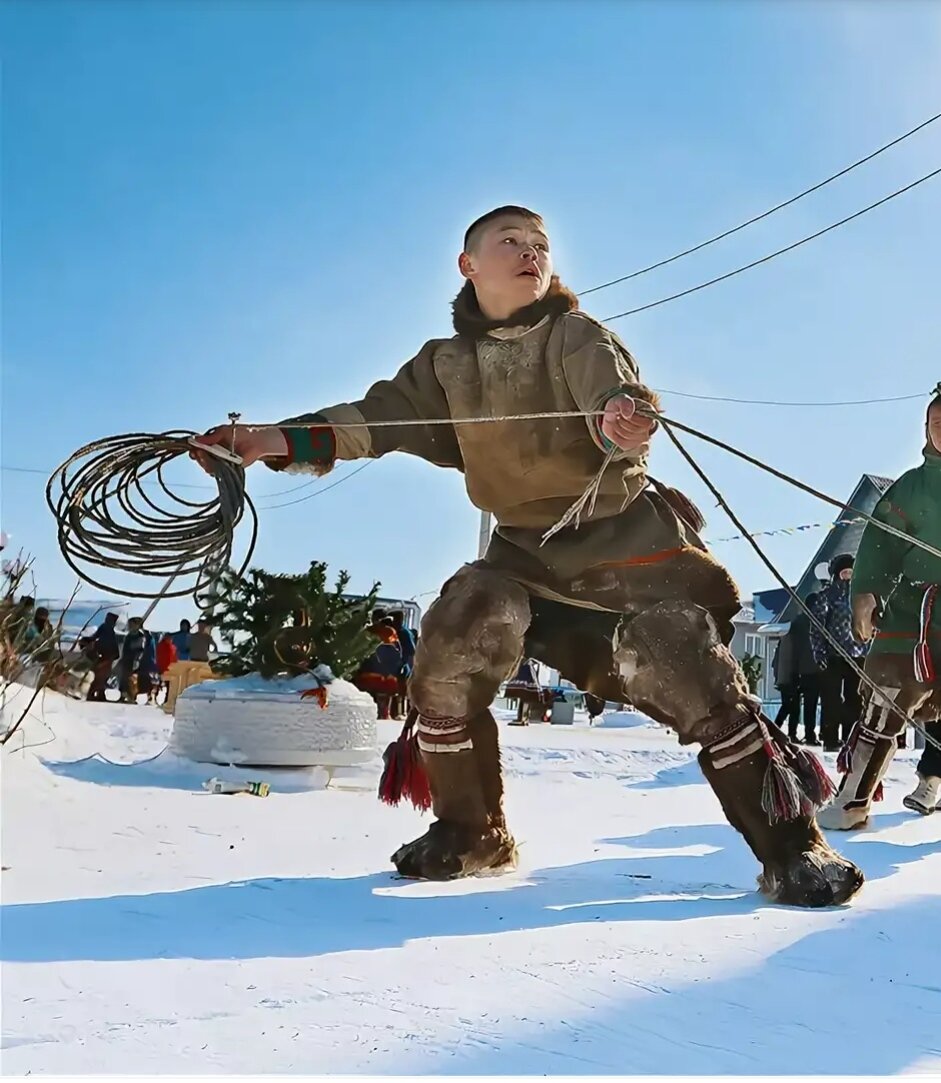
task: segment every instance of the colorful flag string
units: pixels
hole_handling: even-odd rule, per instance
[[[832,529],[838,526],[855,524],[866,521],[860,517],[855,517],[850,519],[840,519],[834,522],[824,522],[804,524],[751,532],[749,535],[739,534],[716,539],[704,539],[709,544],[716,544],[738,540],[742,540],[748,536],[753,537],[763,537],[783,535],[791,535],[822,528]]]

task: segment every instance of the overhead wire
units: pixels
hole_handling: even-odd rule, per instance
[[[937,113],[910,130],[890,141],[869,154],[799,193],[761,213],[696,245],[687,248],[671,256],[614,279],[580,292],[578,296],[585,296],[634,279],[700,251],[756,223],[765,219],[846,175],[941,119],[941,113]]]
[[[769,262],[853,221],[925,183],[941,174],[941,166],[863,208],[801,239],[730,271],[659,299],[604,318],[604,322],[610,322],[646,311],[680,299],[737,276],[749,270]]]
[[[267,511],[287,507],[305,502],[330,490],[342,484],[367,468],[378,460],[370,458],[351,471],[329,484],[319,487],[307,495],[294,500],[272,505],[260,506],[258,510]]]

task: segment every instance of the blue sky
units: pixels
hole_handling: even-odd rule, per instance
[[[121,432],[208,427],[233,409],[262,422],[356,397],[374,380],[391,374],[428,339],[449,333],[449,302],[461,284],[454,264],[465,224],[493,205],[517,201],[538,209],[550,224],[558,270],[577,291],[632,270],[727,228],[832,172],[941,109],[941,12],[920,2],[524,2],[168,3],[6,3],[3,13],[3,224],[2,526],[35,557],[41,594],[64,595],[75,580],[59,557],[43,493],[45,473],[86,441]],[[830,400],[925,392],[940,378],[941,178],[835,233],[728,283],[615,324],[655,388],[750,398]],[[301,570],[312,557],[350,571],[355,589],[379,579],[386,595],[424,595],[475,554],[477,520],[458,475],[394,455],[312,499],[263,512],[255,563],[272,570]],[[918,402],[840,409],[785,409],[663,398],[672,416],[720,436],[842,498],[864,472],[895,475],[919,457],[923,406]],[[941,165],[941,122],[865,168],[753,229],[671,267],[586,299],[586,309],[600,318],[686,287],[805,235]],[[748,526],[759,529],[826,520],[825,506],[713,450],[694,448]],[[714,539],[736,533],[661,438],[651,467],[701,501]],[[280,497],[306,480],[251,470],[249,491],[260,507],[316,494],[322,483]],[[817,531],[766,541],[768,552],[792,578],[801,571],[823,534]],[[746,592],[774,585],[742,541],[715,546]],[[154,623],[167,625],[194,610],[187,601],[163,603]],[[174,476],[192,485],[206,480],[188,463]]]

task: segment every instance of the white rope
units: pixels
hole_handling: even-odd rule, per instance
[[[548,419],[604,417],[604,410],[600,411],[569,411],[528,413],[509,415],[456,418],[418,419],[350,422],[316,421],[307,423],[296,422],[260,426],[252,425],[251,429],[275,427],[285,428],[306,426],[311,427],[321,426],[336,429],[403,427],[422,427],[428,425],[459,425],[485,423],[527,421]]]
[[[841,502],[758,460],[721,441],[698,432],[655,411],[642,402],[637,402],[636,416],[646,416],[668,425],[672,425],[718,446],[830,504],[855,514],[864,521],[940,559],[941,550],[930,544],[872,516],[857,508],[845,507]],[[380,421],[342,422],[323,421],[306,423],[308,427],[322,426],[336,429],[402,427],[419,427],[429,425],[455,425],[578,418],[604,417],[604,410],[589,411],[554,411],[468,418],[397,419]],[[582,495],[563,517],[567,523],[575,518],[580,519],[585,503],[592,499],[592,489],[596,498],[601,475],[611,460],[607,457],[599,472]],[[305,423],[295,421],[290,425],[277,423],[260,426],[246,426],[252,429],[261,428],[303,427]],[[555,532],[557,525],[550,529]]]
[[[540,548],[554,535],[571,523],[576,530],[580,526],[582,513],[587,510],[587,514],[590,518],[594,511],[598,494],[603,476],[606,469],[613,459],[618,450],[617,446],[612,446],[607,453],[597,473],[581,495],[569,508],[557,522],[543,534],[540,544]]]

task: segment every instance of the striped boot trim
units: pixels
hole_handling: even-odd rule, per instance
[[[466,718],[443,717],[424,715],[419,715],[417,723],[418,746],[423,752],[434,753],[456,752],[470,750],[474,747],[468,727]]]
[[[718,739],[710,743],[707,748],[715,769],[721,769],[739,762],[762,748],[764,742],[761,728],[754,719],[748,718],[734,724],[731,734],[728,729],[718,735]]]
[[[868,703],[866,713],[862,721],[861,729],[881,737],[897,735],[901,728],[897,717],[888,705],[883,701],[883,697],[873,693]],[[901,692],[900,688],[883,687],[881,691],[886,699],[894,704]],[[893,722],[893,728],[889,729],[889,722]]]

